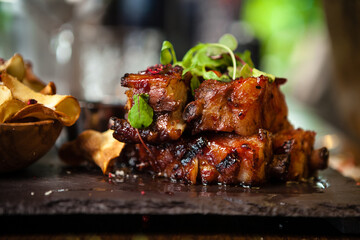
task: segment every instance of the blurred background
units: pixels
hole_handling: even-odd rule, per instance
[[[239,51],[250,49],[255,65],[262,70],[289,79],[283,87],[289,105],[290,117],[296,126],[315,130],[322,136],[339,131],[345,134],[358,146],[360,141],[360,78],[357,72],[360,67],[360,1],[356,0],[271,0],[209,0],[205,1],[187,0],[112,0],[0,0],[0,57],[7,59],[17,52],[33,63],[34,71],[44,82],[54,81],[60,94],[71,94],[81,100],[113,104],[124,104],[126,99],[120,86],[120,79],[126,72],[136,72],[159,62],[160,48],[163,40],[168,40],[173,43],[178,59],[182,57],[187,50],[198,42],[217,42],[220,36],[226,33],[232,33],[239,40]]]

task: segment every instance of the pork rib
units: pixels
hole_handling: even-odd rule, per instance
[[[269,83],[269,78],[262,76],[257,78],[253,77],[243,79],[243,78],[227,83],[211,80],[204,81],[195,92],[195,101],[189,103],[186,107],[183,114],[184,121],[188,122],[193,134],[204,131],[233,132],[243,136],[249,136],[257,133],[260,128],[265,129],[273,133],[275,133],[283,129],[292,128],[287,119],[288,112],[286,103],[283,95],[280,91],[278,82]]]
[[[326,148],[322,148],[315,150],[313,148],[315,140],[315,132],[311,131],[306,131],[300,128],[296,129],[284,130],[273,135],[273,146],[274,158],[271,164],[270,171],[273,179],[292,181],[297,181],[309,178],[315,174],[317,170],[321,170],[326,168],[328,164],[329,151]]]
[[[176,180],[181,180],[195,184],[199,181],[204,184],[217,183],[227,183],[232,184],[239,183],[247,185],[258,185],[266,182],[266,167],[270,160],[271,156],[271,143],[270,134],[264,130],[260,130],[258,134],[250,137],[242,137],[238,135],[225,133],[215,136],[205,135],[194,137],[183,137],[175,142],[158,145],[154,145],[146,144],[149,151],[141,144],[137,144],[136,147],[138,154],[138,165],[140,170],[148,170],[162,176],[169,177]]]
[[[327,166],[328,155],[326,149],[313,150],[314,132],[309,131],[305,131],[301,129],[282,131],[275,135],[261,128],[258,133],[251,136],[240,136],[234,133],[202,134],[196,137],[192,136],[182,137],[178,141],[156,145],[146,144],[146,148],[141,144],[136,144],[135,149],[138,169],[144,171],[149,171],[158,175],[168,177],[175,180],[180,180],[194,184],[198,182],[205,184],[219,183],[226,184],[240,184],[248,186],[258,186],[263,184],[268,181],[295,181],[307,178],[315,174],[317,170],[323,169]]]
[[[111,124],[110,128],[114,130],[114,137],[121,142],[130,143],[140,143],[142,140],[146,142],[155,144],[163,142],[177,140],[182,134],[185,128],[185,123],[182,117],[183,110],[187,101],[189,89],[186,79],[182,77],[182,68],[178,66],[173,67],[170,65],[156,65],[136,74],[125,74],[121,81],[121,85],[130,89],[126,91],[128,97],[128,101],[125,108],[129,111],[133,105],[133,96],[137,94],[149,94],[149,104],[154,111],[153,123],[148,127],[144,129],[134,129],[127,120],[114,117],[111,120]],[[140,133],[141,139],[139,138]]]

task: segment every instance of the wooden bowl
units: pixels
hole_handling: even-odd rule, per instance
[[[62,129],[62,125],[59,121],[51,120],[44,120],[36,122],[16,123],[6,123],[0,124],[0,173],[14,171],[22,169],[33,163],[48,152],[54,144]]]

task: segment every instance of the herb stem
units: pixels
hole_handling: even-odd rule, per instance
[[[247,64],[243,59],[238,56],[235,56],[237,60],[241,62],[243,65]],[[250,66],[249,67],[252,69]]]
[[[233,52],[230,48],[225,45],[217,43],[210,43],[212,44],[208,44],[210,45],[222,48],[226,50],[228,53],[229,51],[230,56],[232,60],[234,70],[233,73],[232,79],[235,80],[236,76],[236,61],[235,56]]]
[[[152,153],[148,147],[147,147],[142,138],[138,129],[136,128],[135,128],[138,135],[140,141],[146,150],[152,155]]]
[[[170,49],[171,49],[171,53],[173,57],[173,64],[175,65],[177,62],[177,60],[174,48],[173,49],[173,45]]]

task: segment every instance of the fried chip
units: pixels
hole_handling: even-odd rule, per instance
[[[0,65],[0,72],[6,71],[9,74],[13,76],[19,80],[20,81],[22,81],[25,75],[26,68],[25,67],[24,61],[21,55],[19,54],[15,54],[13,57],[8,60],[2,65]]]
[[[25,104],[24,103],[20,101],[15,99],[10,99],[12,100],[7,101],[0,105],[0,123],[3,123],[7,121],[12,118],[15,114],[17,112],[25,106]]]
[[[68,164],[73,165],[78,165],[85,161],[89,161],[94,163],[101,168],[102,171],[105,175],[116,159],[120,154],[125,144],[114,139],[112,135],[114,130],[108,130],[102,133],[94,130],[85,130],[74,140],[63,144],[59,150],[59,155],[62,160]]]
[[[46,119],[60,119],[65,117],[64,115],[66,114],[59,112],[58,112],[44,106],[44,105],[35,103],[37,104],[24,105],[21,109],[20,109],[11,117],[11,121],[14,122],[18,122],[22,120],[20,119],[30,118],[34,118],[43,120]]]
[[[10,90],[5,86],[4,85],[0,85],[0,105],[7,101],[12,99],[12,95]]]
[[[37,92],[41,92],[46,86],[46,84],[44,83],[34,74],[32,70],[32,66],[29,62],[25,62],[25,76],[22,82],[27,86]],[[51,81],[48,85],[51,83],[52,83],[51,88],[53,89],[51,89],[53,93],[48,95],[56,94],[56,90],[55,86]],[[45,92],[44,94],[46,94]]]
[[[40,94],[41,93],[45,95],[52,95],[56,94],[56,87],[54,83],[53,82],[49,82],[44,88],[40,90]]]
[[[12,98],[11,92],[6,86],[0,85],[0,123],[3,123],[9,119],[17,112],[22,108],[26,105],[22,102],[18,100]]]
[[[2,81],[5,86],[10,90],[13,97],[27,104],[29,100],[34,100],[39,104],[43,105],[44,109],[41,109],[41,106],[35,106],[38,111],[39,109],[40,114],[35,113],[31,116],[35,116],[42,117],[38,119],[50,119],[55,116],[62,124],[66,126],[70,126],[74,124],[79,117],[80,113],[80,107],[79,103],[76,98],[68,95],[46,95],[35,91],[26,86],[17,79],[10,75],[5,72],[2,72]],[[17,116],[23,114],[23,116],[28,116],[29,111],[32,107],[30,106],[29,108],[24,110],[26,114],[22,113],[17,114]],[[50,113],[49,109],[56,112],[48,115],[42,113]]]
[[[0,65],[0,72],[4,71],[16,78],[21,82],[32,89],[33,90],[37,92],[40,92],[47,85],[41,81],[33,72],[32,70],[32,66],[29,62],[25,62],[20,54],[15,54],[14,56],[5,62],[3,63],[5,64]],[[51,89],[55,90],[55,88]]]

